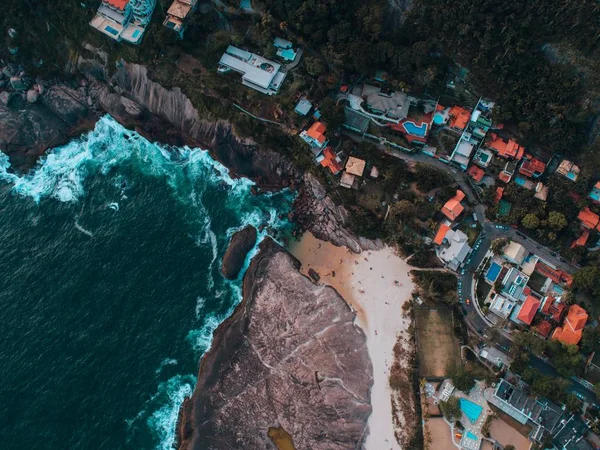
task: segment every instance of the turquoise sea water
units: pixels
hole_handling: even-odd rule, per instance
[[[292,197],[289,192],[252,196],[250,181],[230,178],[226,169],[201,150],[162,148],[119,126],[114,120],[105,116],[89,134],[49,153],[28,176],[12,175],[7,158],[0,152],[0,339],[0,449],[171,449],[178,411],[183,399],[193,391],[200,356],[210,345],[212,332],[230,313],[240,299],[241,280],[225,281],[220,274],[220,261],[232,233],[246,224],[269,224],[271,235],[287,227],[279,217],[290,209]]]

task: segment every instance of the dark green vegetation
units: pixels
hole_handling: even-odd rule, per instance
[[[453,420],[462,418],[462,411],[460,407],[460,402],[459,398],[455,396],[451,396],[448,400],[444,402],[444,401],[440,402],[439,407],[443,414],[448,420]]]

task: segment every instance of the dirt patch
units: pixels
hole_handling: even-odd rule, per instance
[[[453,445],[452,440],[450,428],[444,421],[442,418],[430,418],[428,421],[428,428],[431,434],[431,444],[429,448],[437,450],[456,450],[456,446]]]
[[[459,343],[454,333],[453,324],[454,323],[452,309],[439,305],[431,309],[419,308],[415,309],[415,315],[417,331],[417,352],[419,360],[419,377],[441,377],[448,376],[456,364],[460,363]]]
[[[511,417],[492,404],[491,403],[487,404],[498,417],[497,422],[504,422],[509,429],[516,430],[521,436],[527,436],[531,431],[531,426],[522,424]],[[495,436],[492,431],[491,425],[490,427],[490,432],[492,436]]]
[[[513,445],[516,450],[528,450],[531,444],[528,438],[504,421],[500,419],[495,419],[490,426],[490,434],[493,439],[495,439],[504,446]]]

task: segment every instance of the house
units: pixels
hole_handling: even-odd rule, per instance
[[[590,198],[596,203],[600,203],[600,181],[598,181],[594,186],[590,192],[588,196]]]
[[[340,186],[347,188],[353,188],[355,181],[355,176],[347,172],[344,172],[341,177],[340,182]]]
[[[518,313],[516,318],[521,322],[530,326],[540,306],[541,301],[531,295],[528,295],[525,301],[521,307]]]
[[[371,120],[370,116],[365,113],[358,110],[353,109],[350,107],[346,106],[344,110],[345,118],[344,125],[345,127],[360,133],[365,133],[368,129],[369,124]]]
[[[513,176],[515,172],[517,166],[517,162],[515,161],[508,161],[505,165],[503,171],[499,174],[498,178],[505,183],[509,183]]]
[[[552,439],[552,444],[555,449],[562,450],[595,450],[595,447],[593,446],[584,439],[589,429],[580,417],[573,415],[559,427],[557,429],[553,434]]]
[[[163,26],[174,31],[180,39],[183,39],[187,20],[196,6],[197,0],[174,0],[173,2],[167,11],[166,17],[163,23]]]
[[[523,262],[528,253],[524,246],[514,241],[512,241],[505,246],[503,250],[504,258],[508,261],[512,263],[520,266]]]
[[[560,322],[563,313],[566,307],[565,303],[562,301],[561,297],[555,297],[550,295],[543,298],[540,313],[556,322]]]
[[[433,242],[437,245],[441,245],[445,239],[447,232],[452,229],[451,228],[448,222],[445,222],[440,225],[440,227],[437,232]]]
[[[517,160],[521,160],[524,154],[525,148],[517,144],[517,142],[511,139],[507,140],[504,140],[494,133],[490,133],[490,141],[488,141],[487,146],[491,150],[496,152],[498,156],[504,158],[508,158]]]
[[[535,187],[535,191],[534,198],[538,199],[542,201],[546,201],[548,196],[549,191],[549,187],[540,182],[538,182]]]
[[[300,137],[312,147],[319,149],[324,148],[328,142],[324,134],[326,130],[326,126],[322,122],[316,121],[310,126],[308,130],[305,130],[300,133]]]
[[[559,174],[574,182],[576,181],[578,177],[580,172],[580,168],[571,161],[564,159],[560,164],[556,171]]]
[[[466,234],[459,230],[448,230],[445,236],[447,246],[443,247],[439,247],[436,251],[440,259],[446,264],[449,269],[456,271],[460,268],[471,251],[471,248],[468,244],[468,238]]]
[[[489,305],[489,311],[504,319],[508,318],[511,314],[516,306],[515,302],[499,294],[493,294],[492,300]]]
[[[473,151],[477,144],[477,142],[472,139],[472,133],[464,132],[457,144],[450,158],[452,161],[457,163],[461,168],[461,169],[466,170],[469,164],[471,155]]]
[[[442,206],[441,212],[449,219],[453,221],[463,212],[464,208],[461,202],[464,199],[465,195],[461,190],[457,190],[455,197],[447,201],[443,207]]]
[[[318,156],[317,161],[324,167],[328,168],[333,175],[337,175],[342,169],[342,161],[332,148],[328,146],[323,151],[322,155]]]
[[[458,132],[462,132],[467,126],[469,122],[471,116],[471,112],[467,109],[463,107],[459,106],[454,106],[450,108],[448,115],[450,119],[449,118],[448,127],[451,129]]]
[[[376,166],[372,166],[370,173],[370,177],[374,179],[377,179],[379,176],[379,171],[377,167]]]
[[[520,173],[528,177],[536,178],[543,174],[546,168],[546,164],[539,160],[535,158],[529,159],[524,159],[519,170]]]
[[[494,364],[499,368],[509,367],[512,362],[511,358],[508,355],[494,347],[484,347],[480,352],[480,357]]]
[[[366,163],[364,160],[350,156],[347,161],[345,169],[347,173],[359,177],[363,174],[365,167]]]
[[[487,168],[491,162],[493,158],[493,154],[489,151],[485,149],[482,147],[480,147],[475,154],[473,161],[474,163],[479,165],[480,167]]]
[[[475,165],[471,165],[467,171],[467,173],[475,182],[479,183],[483,178],[485,174],[485,171],[479,167]]]
[[[294,111],[298,114],[302,116],[306,116],[310,111],[312,109],[312,105],[311,102],[304,98],[299,100],[299,101],[295,107]]]
[[[94,28],[116,41],[125,41],[134,44],[139,44],[141,41],[155,8],[156,0],[102,0],[96,14],[89,24]]]
[[[551,323],[546,320],[542,320],[542,321],[533,327],[534,331],[539,335],[545,339],[549,336],[551,332],[553,327]]]
[[[379,87],[366,84],[362,86],[355,86],[351,94],[347,97],[350,108],[368,115],[372,120],[379,123],[386,122],[398,124],[403,120],[407,118],[410,107],[410,100],[405,92],[401,91],[390,92],[384,91]]]
[[[502,198],[504,191],[505,188],[503,187],[497,187],[495,193],[494,199],[494,203],[498,203]]]
[[[222,73],[226,73],[232,70],[242,74],[242,84],[265,94],[272,95],[277,94],[287,74],[281,69],[281,65],[255,54],[230,45],[220,59],[219,64],[218,72]]]
[[[590,234],[590,230],[586,228],[585,228],[580,236],[572,243],[570,248],[573,248],[581,246],[585,246],[589,238]]]
[[[584,227],[590,229],[595,229],[598,225],[600,221],[600,217],[589,209],[588,206],[579,212],[578,217]]]
[[[276,49],[276,54],[281,58],[287,62],[292,62],[296,59],[298,52],[294,50],[292,42],[282,38],[276,37],[274,40],[273,44]]]
[[[585,309],[577,305],[572,305],[570,306],[562,327],[556,328],[551,338],[558,340],[567,345],[577,345],[581,339],[583,330],[588,318],[588,315]]]
[[[524,299],[527,294],[526,289],[530,278],[513,266],[512,268],[508,270],[502,281],[503,286],[501,291],[504,296],[514,301],[520,301]]]
[[[546,277],[551,279],[555,283],[560,284],[564,284],[568,286],[572,285],[572,276],[561,270],[557,268],[551,266],[540,260],[536,263],[535,271]]]

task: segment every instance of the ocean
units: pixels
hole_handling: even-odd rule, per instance
[[[178,412],[184,398],[192,393],[201,355],[210,347],[213,330],[231,313],[241,298],[241,280],[227,281],[220,275],[220,263],[231,235],[246,224],[267,225],[258,235],[281,236],[289,227],[285,219],[294,197],[290,191],[252,196],[252,181],[232,178],[225,168],[200,149],[166,148],[148,141],[106,116],[88,133],[62,147],[50,151],[28,175],[13,175],[7,157],[0,152],[0,361],[0,449],[171,449]]]

